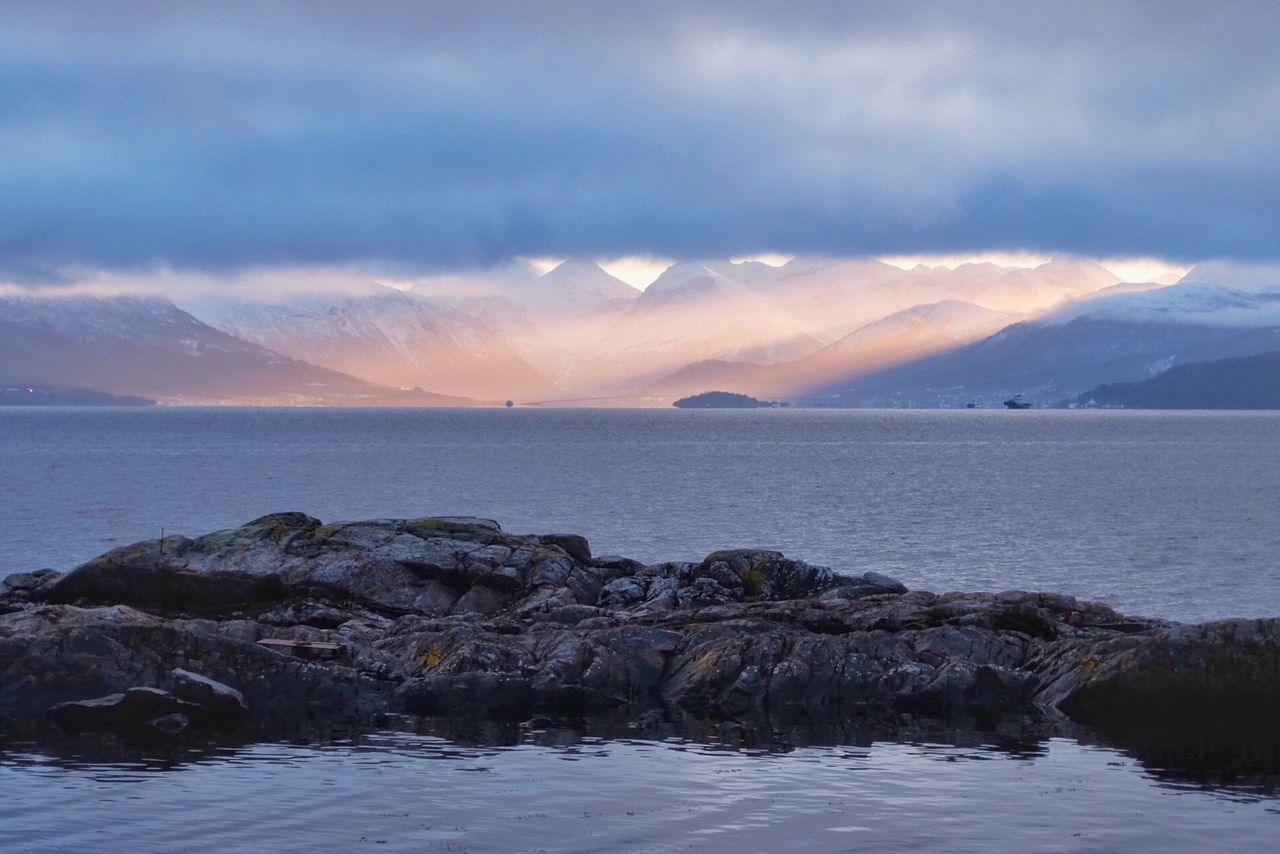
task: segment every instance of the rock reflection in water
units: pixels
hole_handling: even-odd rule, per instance
[[[377,850],[795,850],[988,850],[995,841],[1014,850],[1098,850],[1137,846],[1170,850],[1264,848],[1280,828],[1274,750],[1202,740],[1179,747],[1154,732],[1124,748],[1097,733],[1078,731],[1070,738],[1038,732],[981,733],[907,719],[895,730],[855,728],[806,729],[663,723],[641,731],[614,721],[536,720],[522,724],[468,720],[398,719],[390,729],[355,735],[316,734],[312,741],[241,744],[213,741],[141,745],[103,736],[39,742],[8,741],[0,755],[0,824],[35,849],[130,846],[134,851],[338,849],[384,842]],[[1247,767],[1212,768],[1213,757],[1249,756]]]

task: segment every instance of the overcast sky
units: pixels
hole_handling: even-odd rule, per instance
[[[158,265],[213,272],[265,266],[366,263],[412,272],[495,263],[512,256],[727,256],[757,253],[896,254],[1014,250],[1116,256],[1275,258],[1280,251],[1280,4],[1230,2],[802,3],[323,2],[288,3],[0,2],[0,274],[34,283],[92,270],[139,270]]]

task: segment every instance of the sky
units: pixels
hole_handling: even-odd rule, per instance
[[[585,255],[643,266],[646,259],[812,254],[944,258],[986,253],[1043,257],[1058,252],[1184,267],[1204,257],[1274,261],[1280,232],[1280,6],[1267,2],[766,3],[426,2],[16,2],[0,2],[0,279],[36,285],[165,269],[234,277],[245,270],[356,267],[407,276],[501,264],[511,259]]]

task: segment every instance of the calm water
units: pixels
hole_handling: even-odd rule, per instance
[[[589,536],[596,550],[650,559],[693,558],[727,545],[772,547],[847,571],[879,569],[922,589],[1046,589],[1106,600],[1128,611],[1190,620],[1280,613],[1280,415],[1105,412],[558,411],[0,410],[0,572],[71,566],[112,546],[168,531],[197,534],[282,509],[300,509],[326,519],[453,514],[489,515],[514,532],[576,531]],[[1031,850],[1267,850],[1280,833],[1280,799],[1237,790],[1198,788],[1120,751],[1056,739],[1022,750],[893,743],[764,753],[682,742],[581,739],[476,748],[433,736],[390,732],[330,745],[263,744],[175,756],[103,759],[28,745],[0,747],[0,829],[6,850],[317,850],[626,851]]]
[[[0,573],[50,566],[64,570],[111,547],[168,532],[198,534],[283,509],[301,509],[326,520],[458,513],[493,517],[515,532],[573,531],[588,535],[596,551],[650,560],[699,558],[715,548],[759,545],[851,572],[877,568],[919,588],[937,590],[1049,589],[1107,601],[1131,612],[1186,620],[1280,614],[1280,413],[726,411],[513,410],[451,411],[157,410],[0,410]]]
[[[866,747],[807,748],[785,753],[733,750],[675,741],[585,740],[562,746],[471,747],[427,736],[385,732],[353,743],[317,747],[277,744],[205,754],[179,765],[157,762],[95,764],[14,750],[0,766],[0,825],[5,831],[5,850],[130,851],[468,851],[659,852],[676,850],[753,852],[896,851],[1271,851],[1280,828],[1280,801],[1237,791],[1213,791],[1156,780],[1137,763],[1115,752],[1057,739],[1015,754],[984,745],[969,747],[879,743]]]

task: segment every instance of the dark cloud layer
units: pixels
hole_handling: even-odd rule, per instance
[[[933,4],[585,3],[102,3],[0,3],[0,266],[10,277],[47,278],[70,268],[139,268],[158,263],[215,270],[252,265],[366,260],[422,269],[498,261],[512,255],[650,253],[688,257],[756,252],[894,253],[1016,248],[1112,255],[1276,257],[1280,224],[1280,51],[1280,11],[1273,3],[937,3]]]

